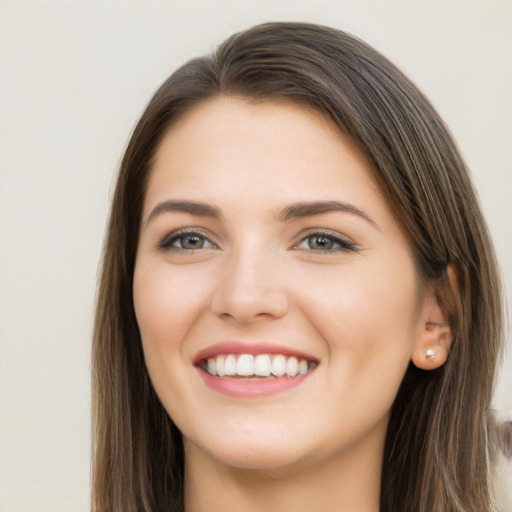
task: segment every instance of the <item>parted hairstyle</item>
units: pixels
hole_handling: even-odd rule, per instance
[[[394,65],[364,42],[337,29],[302,23],[267,23],[231,36],[211,55],[189,61],[170,76],[152,98],[135,129],[122,160],[109,219],[98,292],[92,357],[93,423],[92,508],[95,512],[183,511],[184,457],[181,435],[156,396],[147,373],[132,299],[132,284],[143,201],[156,150],[171,125],[195,105],[217,96],[240,97],[253,102],[283,100],[314,109],[335,123],[343,133],[352,138],[374,166],[374,177],[412,248],[420,279],[434,283],[439,301],[455,335],[445,365],[434,371],[423,371],[410,364],[392,407],[384,452],[380,501],[382,512],[485,512],[493,510],[491,467],[493,457],[491,400],[496,370],[504,341],[502,297],[493,247],[465,166],[448,130],[426,98]],[[455,294],[447,281],[447,265],[453,266],[459,290]]]

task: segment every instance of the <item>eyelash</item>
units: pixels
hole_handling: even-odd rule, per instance
[[[310,251],[319,253],[330,254],[336,254],[346,251],[356,251],[357,247],[351,242],[338,236],[326,231],[313,231],[301,239],[298,244],[293,247],[293,249]],[[191,229],[189,230],[181,230],[168,234],[159,244],[159,249],[167,251],[195,252],[207,248],[218,248],[218,246],[214,243],[204,234],[197,230]],[[187,248],[174,245],[181,240],[181,244],[186,237],[196,237],[202,241],[202,246],[195,248]],[[321,239],[336,247],[322,248],[313,249],[310,245],[311,241],[316,238]],[[309,247],[301,247],[303,243],[308,243]],[[203,246],[208,243],[207,247]]]
[[[193,252],[208,248],[217,248],[217,245],[211,241],[208,237],[199,231],[192,229],[188,230],[181,230],[173,232],[166,236],[159,244],[159,249],[166,250],[170,250],[186,252]],[[188,237],[196,237],[202,240],[203,246],[196,248],[187,248],[173,245],[180,241],[182,241]],[[204,247],[205,243],[210,245]]]
[[[356,251],[357,249],[356,245],[348,240],[332,234],[331,232],[323,231],[316,231],[308,233],[308,235],[301,239],[299,243],[293,248],[300,250],[308,250],[314,252],[326,254],[337,254],[346,251]],[[318,239],[322,238],[329,243],[334,245],[337,247],[323,248],[319,248],[315,249],[310,246],[308,247],[299,247],[304,243],[311,243],[311,239],[315,238]]]

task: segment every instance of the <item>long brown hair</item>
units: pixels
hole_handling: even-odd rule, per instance
[[[122,162],[112,206],[99,285],[93,351],[93,483],[92,506],[94,511],[183,511],[183,450],[181,436],[154,393],[146,370],[132,300],[132,282],[143,199],[155,152],[167,129],[192,106],[216,95],[239,96],[255,101],[283,99],[312,107],[332,120],[359,145],[376,169],[375,177],[411,245],[421,277],[436,283],[438,297],[449,316],[455,336],[446,365],[435,371],[422,371],[410,365],[393,405],[384,453],[381,494],[381,511],[448,512],[483,512],[493,510],[490,477],[489,411],[496,367],[503,341],[501,294],[492,244],[464,164],[449,133],[429,102],[395,66],[365,43],[336,29],[300,23],[269,23],[232,36],[211,56],[192,60],[175,72],[156,92],[133,133]],[[451,294],[445,272],[450,264],[456,273],[459,291]]]

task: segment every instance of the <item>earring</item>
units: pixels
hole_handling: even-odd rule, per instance
[[[432,348],[428,348],[425,352],[425,357],[428,359],[432,359],[435,355],[435,350]]]

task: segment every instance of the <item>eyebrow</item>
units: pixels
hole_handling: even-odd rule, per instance
[[[210,217],[218,220],[221,216],[220,210],[216,207],[205,203],[199,202],[172,200],[168,200],[157,204],[151,211],[144,222],[145,227],[156,216],[162,213],[169,212],[181,212],[204,217]]]
[[[344,202],[332,200],[326,201],[302,202],[292,204],[284,208],[278,215],[279,220],[284,222],[300,218],[312,216],[335,211],[350,213],[358,216],[369,222],[375,227],[380,230],[380,229],[376,222],[364,212],[352,204]]]
[[[330,212],[342,212],[354,214],[362,218],[380,230],[376,222],[364,212],[352,204],[344,202],[332,200],[325,201],[299,202],[291,204],[280,210],[277,216],[279,221],[286,222],[300,218],[318,215]],[[181,212],[199,216],[220,219],[222,215],[218,207],[205,203],[193,201],[167,200],[156,205],[151,211],[144,222],[145,227],[155,216],[167,212]]]

